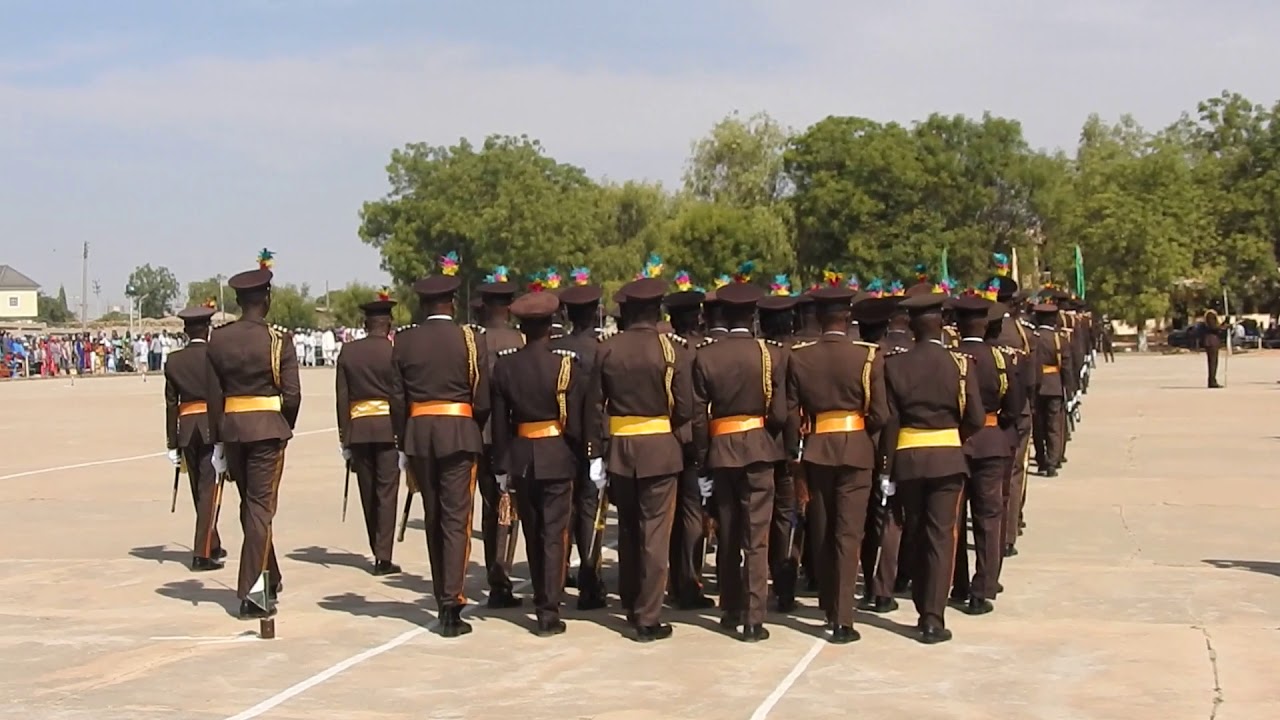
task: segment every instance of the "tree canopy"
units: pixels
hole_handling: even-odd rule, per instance
[[[135,300],[140,317],[151,318],[159,318],[168,316],[172,302],[179,296],[179,283],[173,273],[167,268],[162,266],[153,268],[149,263],[135,269],[129,276],[125,291],[127,296]]]

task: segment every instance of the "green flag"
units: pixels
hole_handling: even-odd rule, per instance
[[[1086,296],[1085,277],[1083,259],[1079,245],[1075,245],[1075,275],[1076,295],[1083,301]]]
[[[940,270],[940,279],[944,280],[950,277],[948,270],[947,249],[945,246],[941,253]]]

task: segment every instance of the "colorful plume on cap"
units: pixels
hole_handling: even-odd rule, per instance
[[[994,253],[993,258],[996,268],[996,274],[999,276],[1008,276],[1010,273],[1010,261],[1008,255],[1001,253]]]
[[[509,281],[509,269],[504,265],[500,265],[495,267],[493,272],[485,277],[484,280],[485,284],[505,283]]]
[[[540,292],[548,287],[545,278],[544,273],[539,272],[531,275],[526,289],[530,292]]]
[[[203,306],[207,308],[217,310],[217,302],[216,298],[209,297],[205,302]]]
[[[905,288],[902,282],[895,280],[890,285],[888,289],[888,295],[893,296],[901,296],[905,295]]]
[[[543,283],[546,289],[553,290],[558,289],[561,284],[561,277],[555,267],[550,267],[545,272],[543,279]]]
[[[660,277],[664,267],[660,256],[655,253],[651,253],[645,263],[640,273],[638,273],[634,279],[656,278]]]
[[[981,290],[980,294],[983,298],[994,302],[998,300],[999,282],[993,281],[987,284],[985,288]]]
[[[825,269],[823,272],[823,284],[833,287],[837,287],[841,285],[844,279],[842,274],[836,271],[829,269]]]
[[[274,260],[274,253],[267,248],[263,248],[259,253],[257,258],[258,264],[260,269],[269,269],[273,266]]]
[[[570,276],[574,284],[574,285],[583,286],[590,283],[591,275],[590,270],[585,267],[576,267],[571,271]]]
[[[945,277],[933,286],[933,293],[951,295],[956,288],[956,283],[954,279]]]
[[[918,282],[927,282],[929,278],[928,269],[926,264],[921,263],[915,266],[914,270]]]
[[[382,302],[387,302],[391,300],[389,288],[383,287],[377,291],[377,301]]]
[[[680,270],[675,274],[674,283],[678,291],[683,292],[689,292],[693,287],[689,273],[684,270]]]
[[[738,283],[746,283],[750,282],[755,266],[754,261],[747,261],[740,264],[734,275],[733,280]]]
[[[791,285],[788,276],[785,274],[775,275],[775,277],[770,287],[772,295],[781,296],[791,296]]]
[[[872,297],[878,298],[883,296],[885,292],[883,280],[879,278],[875,278],[866,285],[866,292]]]
[[[733,281],[728,274],[722,274],[713,281],[714,288],[717,289],[728,285]]]
[[[439,262],[441,274],[447,276],[452,276],[456,275],[459,269],[459,259],[456,251],[451,251],[440,258]]]
[[[845,286],[856,293],[861,289],[860,281],[855,273],[850,273]]]

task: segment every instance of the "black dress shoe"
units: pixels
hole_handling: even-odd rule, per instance
[[[1011,544],[1009,544],[1004,547],[1003,556],[1006,558],[1013,557],[1019,554],[1015,546]]]
[[[879,614],[884,614],[896,611],[899,607],[897,600],[892,597],[884,597],[878,596],[874,598],[874,602],[869,611]]]
[[[778,597],[776,603],[777,611],[781,613],[790,613],[795,611],[797,607],[797,600],[792,596],[790,597]]]
[[[634,627],[638,627],[638,619],[634,611],[626,611],[626,621],[630,626]]]
[[[681,598],[676,604],[677,609],[682,610],[703,610],[715,607],[715,601],[705,595],[699,594]]]
[[[834,644],[848,644],[860,640],[861,636],[852,626],[843,625],[835,628],[829,641]]]
[[[892,590],[895,595],[903,595],[909,592],[911,587],[911,582],[909,578],[896,579]]]
[[[866,594],[857,602],[856,609],[867,612],[874,612],[877,598],[874,595]]]
[[[727,632],[732,633],[737,631],[738,626],[742,625],[741,616],[737,613],[724,613],[719,621],[720,627]]]
[[[970,596],[963,611],[969,615],[982,615],[990,613],[994,610],[993,604],[987,599],[975,596]]]
[[[931,626],[922,628],[918,640],[923,644],[927,644],[931,645],[946,642],[952,639],[952,632],[946,628],[934,627]]]
[[[577,609],[584,611],[599,609],[607,607],[607,600],[601,595],[587,594],[585,595],[580,595],[577,601]]]
[[[637,627],[635,639],[636,642],[646,643],[670,638],[673,633],[673,627],[669,624],[663,623],[658,625]]]
[[[997,582],[996,585],[996,593],[999,594],[1004,592],[1004,587],[1001,583]]]
[[[1058,476],[1058,470],[1055,466],[1055,468],[1050,468],[1044,473],[1046,477],[1053,478]]]
[[[194,572],[204,572],[222,569],[225,565],[220,561],[212,558],[194,557],[192,561],[191,570]]]
[[[953,589],[949,596],[949,602],[955,604],[964,604],[967,600],[970,594],[968,588],[962,589]]]
[[[567,629],[565,622],[561,620],[554,620],[552,621],[538,621],[534,634],[539,637],[549,637],[565,633]]]
[[[1019,529],[1025,529],[1027,526],[1027,522],[1026,524],[1025,520],[1020,520],[1019,523]]]
[[[401,573],[401,567],[388,560],[377,560],[374,565],[373,574],[376,576],[381,576],[397,574]]]
[[[273,606],[269,609],[263,609],[259,607],[254,603],[246,599],[241,602],[239,610],[239,618],[243,620],[256,619],[263,619],[271,617],[275,615],[277,610],[273,603],[267,603]]]
[[[225,558],[229,555],[225,548],[220,547],[212,552],[211,557],[216,560],[220,560]]]
[[[761,624],[744,626],[741,638],[744,642],[753,643],[763,641],[769,639],[770,635],[769,631]]]
[[[522,606],[523,600],[513,595],[510,590],[490,592],[487,602],[488,609],[508,609]]]
[[[440,635],[446,638],[455,638],[472,633],[472,626],[461,618],[462,607],[453,607],[446,610],[441,620]]]

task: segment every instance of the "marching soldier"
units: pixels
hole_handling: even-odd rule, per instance
[[[774,465],[785,457],[774,436],[784,431],[788,418],[785,391],[787,357],[781,344],[752,337],[756,304],[764,292],[754,285],[738,282],[720,289],[718,295],[724,307],[724,318],[729,331],[722,339],[709,338],[699,346],[694,366],[694,443],[697,463],[712,475],[699,480],[708,496],[714,482],[718,511],[717,576],[721,595],[722,627],[733,631],[742,626],[741,639],[747,642],[763,641],[770,636],[763,624],[767,608],[769,563],[768,543],[774,500]]]
[[[953,301],[961,339],[957,350],[968,357],[970,372],[977,377],[983,408],[988,409],[983,428],[967,438],[963,447],[970,467],[963,495],[971,512],[967,513],[962,503],[958,524],[961,541],[957,543],[952,597],[967,603],[965,612],[974,616],[991,612],[997,592],[1003,547],[1002,522],[1005,500],[1003,491],[1012,449],[1010,437],[1024,404],[1021,387],[1012,373],[1010,355],[987,341],[988,326],[1003,318],[1006,309],[990,299],[972,292]],[[969,578],[966,533],[966,517],[972,517],[975,552],[975,574]]]
[[[774,437],[781,459],[774,463],[774,500],[773,515],[769,538],[769,561],[777,610],[784,613],[792,612],[796,606],[795,598],[799,567],[805,540],[804,524],[805,510],[809,500],[806,486],[803,492],[798,492],[798,483],[788,460],[786,441],[783,432],[775,432]],[[761,334],[765,339],[779,344],[789,362],[795,324],[794,310],[800,298],[787,294],[774,294],[760,300],[757,304]]]
[[[184,324],[184,332],[189,338],[188,347],[170,354],[164,368],[168,457],[175,467],[185,466],[189,478],[196,515],[196,522],[191,569],[196,572],[220,569],[227,554],[223,547],[216,527],[220,500],[220,484],[212,463],[213,450],[208,423],[206,396],[207,343],[214,306],[208,305],[183,309],[177,314]]]
[[[707,513],[704,499],[699,486],[699,465],[691,458],[685,458],[684,468],[678,479],[676,510],[670,547],[670,585],[673,605],[682,610],[700,610],[715,607],[715,601],[705,596],[701,579],[705,558],[704,517]],[[674,333],[684,340],[686,347],[696,348],[705,339],[700,331],[702,302],[705,294],[689,287],[684,273],[679,273],[676,280],[679,291],[665,295],[664,301]],[[687,424],[677,428],[678,438],[684,446],[691,448],[694,440],[692,425]],[[717,316],[722,318],[724,313],[717,309]],[[723,299],[716,304],[723,306]]]
[[[581,454],[573,488],[574,514],[571,526],[580,561],[576,583],[571,579],[568,584],[577,586],[579,592],[577,606],[580,611],[607,607],[605,583],[600,574],[599,556],[592,557],[592,540],[599,503],[599,495],[587,476],[587,458]],[[586,268],[575,268],[571,274],[573,284],[560,292],[560,300],[571,326],[569,333],[552,341],[552,348],[572,351],[576,357],[577,365],[583,377],[590,377],[594,365],[600,329],[598,320],[601,289],[590,283],[590,271]],[[574,449],[584,452],[585,445]]]
[[[1004,557],[1011,557],[1017,554],[1016,541],[1021,532],[1027,485],[1033,425],[1033,412],[1038,394],[1039,365],[1036,351],[1037,345],[1034,324],[1024,319],[1022,311],[1026,297],[1015,280],[1007,275],[1009,262],[1003,254],[996,255],[997,273],[987,281],[988,286],[995,285],[997,294],[996,301],[1007,309],[1001,321],[996,343],[1009,353],[1013,366],[1013,376],[1021,387],[1024,404],[1014,427],[1016,439],[1006,481],[1006,502],[1003,516]]]
[[[1222,387],[1217,380],[1217,375],[1219,360],[1219,354],[1222,341],[1220,336],[1221,324],[1218,313],[1214,309],[1210,308],[1205,311],[1201,343],[1205,350],[1208,374],[1208,388],[1217,389]]]
[[[900,495],[905,515],[905,530],[914,554],[911,562],[913,599],[919,616],[920,643],[933,644],[952,639],[944,619],[954,560],[959,504],[968,469],[963,450],[963,440],[984,427],[985,415],[977,379],[966,356],[945,349],[942,338],[942,306],[947,296],[938,292],[905,298],[901,305],[908,310],[916,344],[910,351],[886,359],[884,375],[891,419],[880,436],[880,448],[886,459],[886,473],[879,482]]]
[[[383,291],[377,299],[359,306],[365,316],[366,337],[344,344],[337,360],[336,373],[336,410],[341,453],[349,468],[356,474],[368,538],[374,558],[373,574],[380,576],[399,573],[401,569],[392,562],[399,478],[398,455],[391,419],[392,363],[393,345],[389,338],[391,330],[391,312],[396,303]]]
[[[706,327],[705,337],[722,337],[728,334],[728,330],[723,317],[723,304],[718,295],[718,289],[713,289],[706,293],[701,303]]]
[[[455,275],[445,274],[421,279],[412,286],[419,298],[424,321],[397,333],[392,354],[391,408],[393,429],[401,447],[400,465],[409,473],[410,489],[421,491],[426,523],[426,536],[434,595],[439,609],[441,636],[456,637],[471,632],[471,626],[460,618],[467,601],[464,592],[469,553],[477,466],[484,447],[480,429],[488,419],[490,405],[488,368],[486,364],[485,333],[454,323],[455,297],[460,281]],[[457,271],[455,260],[443,264],[444,272]]]
[[[621,289],[626,330],[601,340],[589,392],[599,428],[607,427],[610,440],[603,458],[599,448],[588,448],[592,481],[602,488],[607,481],[613,485],[619,516],[620,594],[629,621],[635,629],[635,641],[646,642],[670,638],[672,626],[661,622],[663,597],[667,582],[670,537],[678,474],[683,470],[683,450],[673,429],[693,419],[690,369],[675,348],[684,346],[677,336],[659,334],[656,329],[667,283],[651,277],[632,281]]]
[[[871,435],[888,420],[882,360],[875,345],[848,338],[851,290],[838,285],[816,289],[812,294],[823,333],[819,340],[800,342],[793,346],[787,378],[788,406],[795,413],[803,413],[808,425],[800,457],[809,483],[808,533],[817,572],[821,607],[826,613],[832,643],[843,644],[858,640],[860,635],[853,627],[855,586],[875,456]]]
[[[491,429],[485,426],[482,431],[485,447],[478,469],[478,481],[482,502],[482,532],[484,543],[485,564],[489,590],[487,606],[492,609],[520,607],[522,600],[514,595],[513,586],[505,560],[508,554],[508,544],[517,542],[515,523],[503,525],[500,518],[505,492],[499,490],[492,467]],[[506,267],[499,266],[477,290],[483,304],[483,325],[472,325],[473,331],[484,334],[487,349],[486,368],[491,374],[499,351],[521,348],[525,342],[520,332],[511,327],[510,306],[517,287],[516,283],[509,281]]]
[[[1037,392],[1033,436],[1035,441],[1036,461],[1040,472],[1048,477],[1056,477],[1061,463],[1066,423],[1064,402],[1069,385],[1064,378],[1071,373],[1070,352],[1063,334],[1058,327],[1058,307],[1051,302],[1041,302],[1033,307],[1036,325],[1036,356]]]
[[[586,382],[574,351],[551,348],[552,319],[561,302],[551,292],[531,292],[514,301],[510,310],[518,319],[527,344],[499,352],[492,380],[492,432],[496,480],[502,493],[514,484],[526,542],[526,552],[533,586],[537,636],[547,637],[564,633],[567,627],[559,616],[571,543],[569,539],[573,507],[573,486],[585,442],[584,397]]]
[[[209,429],[214,448],[212,462],[216,472],[228,472],[240,492],[244,540],[241,554],[237,592],[241,600],[240,618],[268,618],[276,613],[275,602],[283,584],[274,548],[272,531],[287,442],[292,438],[301,403],[297,359],[292,341],[283,330],[268,324],[265,319],[271,305],[270,253],[262,253],[259,269],[241,273],[227,280],[242,311],[241,319],[213,330],[207,349],[207,400]]]

